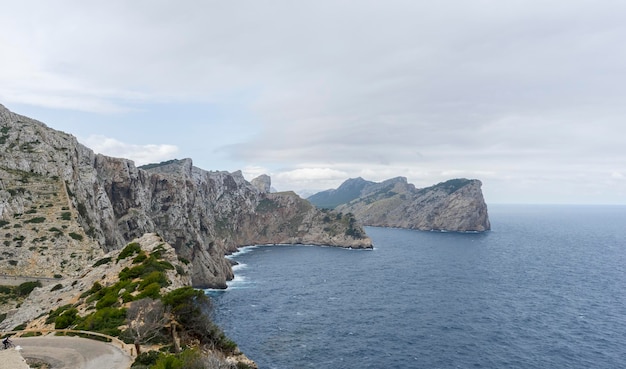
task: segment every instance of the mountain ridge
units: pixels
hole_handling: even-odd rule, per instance
[[[491,230],[487,207],[481,189],[482,184],[479,180],[460,178],[448,180],[429,187],[418,189],[404,177],[395,177],[379,183],[363,180],[357,197],[350,185],[344,187],[345,182],[335,190],[328,190],[306,198],[316,206],[325,207],[329,204],[334,204],[333,209],[345,213],[352,213],[362,224],[370,226],[395,227],[412,229],[465,232],[481,232]]]
[[[190,271],[194,287],[226,288],[226,281],[233,278],[232,267],[225,255],[235,251],[237,247],[259,243],[270,244],[291,244],[302,243],[357,248],[372,248],[372,243],[359,224],[345,219],[333,220],[331,228],[324,221],[325,214],[293,193],[268,193],[258,189],[267,185],[267,178],[254,185],[245,180],[240,172],[208,171],[195,167],[191,159],[173,160],[140,169],[130,160],[97,154],[69,134],[49,128],[44,123],[11,112],[0,104],[0,219],[5,235],[4,243],[0,244],[0,269],[14,275],[19,272],[51,277],[79,274],[81,269],[103,253],[123,247],[126,243],[147,233],[157,233],[173,246],[180,256],[191,261]],[[85,252],[73,253],[77,246],[85,247]],[[41,183],[49,183],[48,189],[37,187]]]

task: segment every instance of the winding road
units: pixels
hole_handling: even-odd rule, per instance
[[[43,336],[38,337],[18,338],[11,339],[15,345],[22,348],[21,353],[24,358],[32,358],[41,360],[50,363],[54,369],[128,369],[132,363],[131,357],[115,346],[103,342],[77,337]]]

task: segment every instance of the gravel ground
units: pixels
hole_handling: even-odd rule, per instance
[[[132,363],[132,359],[119,349],[106,343],[93,340],[76,337],[43,336],[39,337],[19,338],[13,339],[14,344],[22,348],[21,353],[24,358],[34,358],[51,364],[51,368],[56,369],[128,369]]]

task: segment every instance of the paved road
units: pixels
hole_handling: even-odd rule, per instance
[[[12,340],[16,346],[22,346],[22,357],[39,359],[49,363],[55,369],[126,369],[130,367],[132,360],[129,356],[116,347],[106,343],[88,339],[76,337],[48,336],[42,336],[38,337],[16,338]]]

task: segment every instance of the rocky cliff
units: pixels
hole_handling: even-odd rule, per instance
[[[332,204],[341,203],[334,209],[344,213],[352,213],[361,222],[366,225],[415,229],[424,230],[439,230],[463,232],[482,232],[490,229],[487,207],[481,189],[481,184],[480,180],[458,179],[450,180],[427,188],[417,189],[403,177],[398,177],[379,183],[365,181],[359,178],[346,181],[347,185],[343,185],[333,192],[325,192],[320,196],[308,198],[314,202],[320,200],[325,204]]]
[[[191,159],[177,160],[137,168],[132,161],[97,154],[81,144],[71,135],[51,129],[39,122],[11,112],[0,104],[0,226],[4,232],[4,241],[0,246],[0,272],[10,274],[27,274],[45,276],[64,276],[80,274],[82,267],[106,252],[120,248],[129,241],[146,233],[157,233],[176,249],[178,255],[191,261],[191,273],[193,284],[198,287],[225,287],[227,280],[233,277],[230,263],[224,256],[240,246],[253,244],[302,243],[358,248],[371,248],[371,241],[357,224],[333,218],[331,228],[325,220],[327,216],[293,193],[268,193],[269,178],[261,178],[253,185],[245,180],[240,172],[206,171],[193,166]]]

